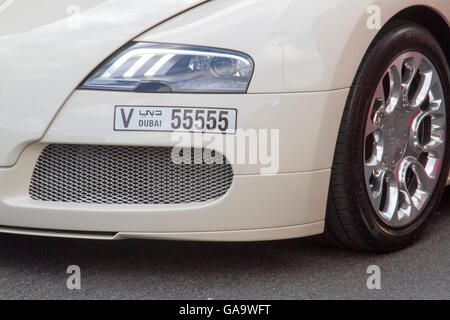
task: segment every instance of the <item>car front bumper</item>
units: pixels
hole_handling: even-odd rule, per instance
[[[348,89],[323,92],[278,94],[230,94],[226,95],[174,94],[148,94],[78,90],[73,93],[54,119],[41,140],[30,145],[24,150],[14,166],[0,169],[0,232],[84,238],[112,239],[129,238],[151,238],[188,240],[249,241],[293,238],[317,234],[323,231],[331,164],[341,115],[348,93]],[[112,129],[115,105],[215,107],[238,109],[238,129],[279,129],[279,167],[276,174],[260,175],[262,164],[247,164],[233,165],[234,178],[231,187],[223,197],[209,202],[190,204],[156,205],[120,205],[53,202],[31,200],[29,193],[30,180],[37,160],[42,150],[49,144],[129,145],[138,146],[175,146],[171,134],[166,132],[117,132]]]

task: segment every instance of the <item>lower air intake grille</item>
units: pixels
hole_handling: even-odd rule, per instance
[[[54,144],[46,147],[42,152],[38,160],[33,173],[29,191],[33,200],[101,204],[181,204],[201,202],[217,199],[224,195],[231,186],[233,175],[231,166],[222,155],[211,154],[215,159],[220,158],[224,162],[211,164],[210,160],[204,160],[203,149],[187,149],[191,155],[181,153],[185,159],[192,159],[190,164],[185,163],[177,164],[172,161],[172,148],[162,147],[105,146],[87,145],[64,145]],[[211,155],[209,151],[204,155]]]

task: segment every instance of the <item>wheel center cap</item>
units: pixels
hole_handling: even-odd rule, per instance
[[[384,119],[383,124],[387,128],[386,132],[384,152],[383,160],[388,167],[395,167],[400,161],[404,156],[406,150],[408,139],[409,125],[407,120],[407,115],[401,110],[397,109]]]

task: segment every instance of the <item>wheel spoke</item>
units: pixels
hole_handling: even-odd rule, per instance
[[[415,107],[420,107],[425,101],[431,88],[431,86],[433,78],[433,72],[431,71],[423,71],[425,72],[420,72],[420,83],[416,93],[413,97],[412,102],[412,106]]]
[[[369,112],[369,116],[366,122],[365,138],[371,134],[375,131],[380,128],[380,124],[385,112],[385,97],[383,87],[381,82],[377,87],[377,88],[374,94]]]
[[[416,176],[417,176],[418,184],[418,190],[421,190],[421,192],[428,192],[432,186],[433,184],[433,178],[429,176],[422,164],[419,161],[415,160],[412,164],[412,169]]]
[[[396,65],[392,65],[388,72],[389,82],[389,92],[388,96],[386,100],[386,112],[389,113],[393,112],[397,106],[400,100],[401,96],[402,89],[401,82],[401,78],[400,73]]]
[[[407,91],[409,90],[414,79],[417,73],[418,66],[417,63],[417,59],[413,57],[410,57],[401,62],[401,68],[403,68],[402,78],[402,82],[403,88]]]
[[[399,199],[399,190],[395,176],[392,171],[386,171],[384,179],[384,187],[382,192],[384,199],[384,203],[378,203],[379,212],[383,218],[389,221],[393,219],[397,212]],[[379,200],[377,197],[377,201],[383,199],[381,196]]]
[[[367,121],[365,133],[365,137],[366,137],[372,134],[378,129],[379,129],[379,126],[370,119]]]
[[[418,62],[416,57],[410,57],[403,60],[399,60],[399,67],[402,72],[402,77],[401,82],[402,80],[403,98],[403,107],[408,108],[410,103],[409,100],[409,96],[411,89],[412,84],[417,74],[418,68]]]
[[[397,218],[392,222],[395,224],[400,224],[403,222],[401,221],[406,221],[418,215],[419,211],[414,202],[411,196],[408,191],[409,190],[400,189],[400,193],[402,197],[403,202],[400,204],[399,209],[395,218]]]
[[[384,181],[386,173],[384,170],[379,169],[375,169],[372,173],[371,178],[369,182],[370,187],[371,195],[374,201],[374,205],[376,208],[380,208],[381,201],[384,189]]]
[[[411,123],[411,129],[410,133],[412,146],[417,152],[441,152],[441,150],[445,141],[445,123],[446,121],[444,112],[441,108],[442,101],[432,101],[427,111],[419,111],[413,119]]]
[[[366,160],[366,169],[372,171],[379,166],[381,162],[383,157],[384,147],[383,135],[381,130],[376,130],[378,131],[373,132],[371,136],[370,135],[371,140],[371,144],[367,144],[367,138],[365,146],[368,150],[365,150],[369,156]]]
[[[407,145],[404,155],[404,157],[411,157],[417,159],[419,158],[423,151],[419,144],[418,143],[414,143],[412,142]]]
[[[429,190],[433,187],[435,178],[429,176],[429,175],[424,167],[418,160],[411,157],[406,157],[399,166],[398,181],[399,189],[403,199],[404,200],[399,207],[398,218],[398,223],[400,223],[406,219],[410,220],[416,217],[423,208],[430,194]]]
[[[426,165],[424,168],[428,176],[432,179],[437,179],[439,173],[441,161],[439,155],[438,155],[431,153],[427,155],[427,158]]]

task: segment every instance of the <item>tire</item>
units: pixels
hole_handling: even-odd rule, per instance
[[[379,33],[368,50],[360,66],[351,88],[341,122],[331,174],[324,236],[327,241],[341,248],[377,252],[389,252],[401,249],[415,241],[423,230],[430,215],[438,205],[444,190],[449,170],[449,153],[450,95],[449,91],[450,77],[449,66],[443,51],[432,35],[420,25],[405,21],[394,21],[385,26]],[[394,146],[397,140],[386,134],[389,124],[383,124],[383,130],[376,133],[383,138],[383,143],[373,142],[375,133],[367,136],[369,121],[376,122],[380,119],[372,115],[375,105],[374,101],[384,101],[375,98],[377,88],[393,88],[392,81],[383,82],[383,78],[391,64],[398,60],[402,54],[406,55],[418,52],[431,62],[442,84],[443,111],[446,115],[441,115],[445,123],[441,125],[445,132],[439,157],[440,172],[431,179],[425,179],[419,165],[408,168],[414,171],[408,179],[405,173],[401,190],[399,173],[404,171],[387,169],[381,179],[380,170],[371,171],[372,159],[379,159],[376,153],[378,145],[383,144],[382,158],[377,165],[384,166],[387,158],[394,163],[396,159],[392,150],[402,150],[400,141],[398,147]],[[411,212],[417,207],[403,190],[413,191],[434,184],[433,191],[428,193],[426,204],[416,210],[417,216],[406,224],[400,225],[402,220],[412,219],[412,213],[406,219],[403,214],[407,209]],[[378,197],[376,191],[381,187],[390,190],[392,179],[386,178],[388,171],[396,173],[395,180],[399,193],[386,193]],[[381,121],[396,123],[388,117],[394,117],[394,113],[388,113],[388,106],[393,100],[386,100],[380,112],[385,113]],[[389,209],[396,208],[395,218],[391,218],[392,224],[388,221],[384,212],[385,207]],[[437,155],[431,152],[425,154],[424,168]],[[408,94],[406,100],[419,101],[419,92],[412,96]],[[401,62],[405,69],[399,72],[401,77],[407,77],[405,62]],[[428,91],[425,101],[431,109],[430,95]],[[401,131],[402,126],[391,125],[396,130]],[[408,105],[402,104],[403,108],[410,108],[415,102]],[[412,126],[410,122],[408,135],[412,135]],[[428,138],[422,138],[421,143],[428,143]],[[397,165],[402,168],[402,158]],[[422,130],[421,137],[425,129],[417,129],[416,133]],[[433,183],[421,183],[429,180]],[[431,116],[429,121],[436,121]],[[377,210],[377,203],[382,203]],[[418,162],[423,162],[421,157]]]

